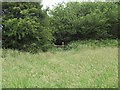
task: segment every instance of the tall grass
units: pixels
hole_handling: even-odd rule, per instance
[[[2,89],[2,57],[1,59],[2,55],[2,48],[0,46],[0,89]]]
[[[117,45],[112,45],[103,47],[93,46],[93,45],[89,47],[89,44],[86,44],[83,42],[75,42],[68,45],[71,45],[73,49],[67,50],[58,50],[54,51],[42,52],[35,54],[33,54],[25,52],[20,52],[16,50],[3,50],[3,55],[2,57],[4,58],[3,65],[3,73],[2,84],[3,88],[40,88],[68,88],[113,88],[118,87],[118,49]],[[74,46],[73,44],[77,45],[77,47],[73,48]],[[85,44],[81,44],[82,43],[83,43]]]
[[[67,44],[66,44],[64,48],[55,48],[55,47],[49,50],[52,51],[57,51],[66,50],[70,50],[74,49],[74,50],[87,49],[85,48],[89,49],[88,48],[94,49],[92,48],[97,48],[110,47],[116,47],[114,46],[118,47],[118,40],[112,39],[101,40],[103,39],[99,40],[90,40],[78,41],[74,41]]]

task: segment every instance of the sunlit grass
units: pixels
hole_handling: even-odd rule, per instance
[[[2,89],[2,57],[1,59],[2,53],[2,48],[0,46],[0,89]]]
[[[38,87],[45,88],[49,87],[62,88],[66,87],[73,88],[79,87],[82,88],[86,88],[105,87],[112,87],[110,88],[118,87],[118,48],[116,47],[104,47],[102,48],[89,48],[74,50],[74,49],[67,51],[49,52],[51,51],[44,53],[32,54],[23,52],[19,52],[15,50],[3,50],[3,54],[4,59],[3,64],[3,79],[2,77],[3,85],[2,83],[3,88],[23,88],[27,87],[31,88]]]

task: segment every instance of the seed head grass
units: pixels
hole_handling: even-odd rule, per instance
[[[95,48],[75,49],[63,51],[65,50],[52,52],[52,51],[45,52],[41,52],[36,54],[33,54],[25,52],[20,52],[16,50],[12,50],[8,49],[3,51],[4,56],[3,54],[4,61],[3,59],[2,74],[2,87],[5,88],[117,88],[118,86],[118,47],[104,47],[98,48],[99,47]]]

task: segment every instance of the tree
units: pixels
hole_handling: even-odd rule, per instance
[[[3,16],[3,24],[4,28],[3,35],[3,47],[7,48],[11,48],[16,49],[28,51],[36,51],[40,49],[44,50],[46,49],[47,51],[47,47],[51,44],[53,38],[52,34],[52,30],[49,27],[49,22],[47,18],[48,18],[47,14],[43,11],[41,10],[42,6],[37,2],[19,2],[3,2],[2,8],[3,8],[4,15]]]
[[[117,38],[117,26],[119,22],[118,21],[118,7],[116,3],[112,2],[106,2],[108,3],[102,2],[94,2],[96,3],[90,2],[86,2],[88,3],[82,2],[83,3],[77,2],[69,2],[66,4],[63,3],[58,5],[51,11],[50,10],[51,25],[54,31],[55,31],[54,35],[56,39],[56,43],[59,43],[63,41],[65,42],[69,42],[73,40],[90,39],[102,39],[113,38]],[[114,19],[111,19],[112,18]]]

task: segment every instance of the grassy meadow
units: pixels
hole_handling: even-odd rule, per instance
[[[92,42],[92,41],[87,42],[83,41],[79,42],[74,42],[70,44],[65,47],[65,50],[59,49],[54,49],[47,52],[41,52],[34,54],[33,54],[26,52],[22,52],[15,50],[7,49],[3,49],[2,52],[2,87],[5,88],[117,88],[118,86],[118,48],[116,39],[111,41],[104,42],[104,41],[100,42],[96,41]]]

